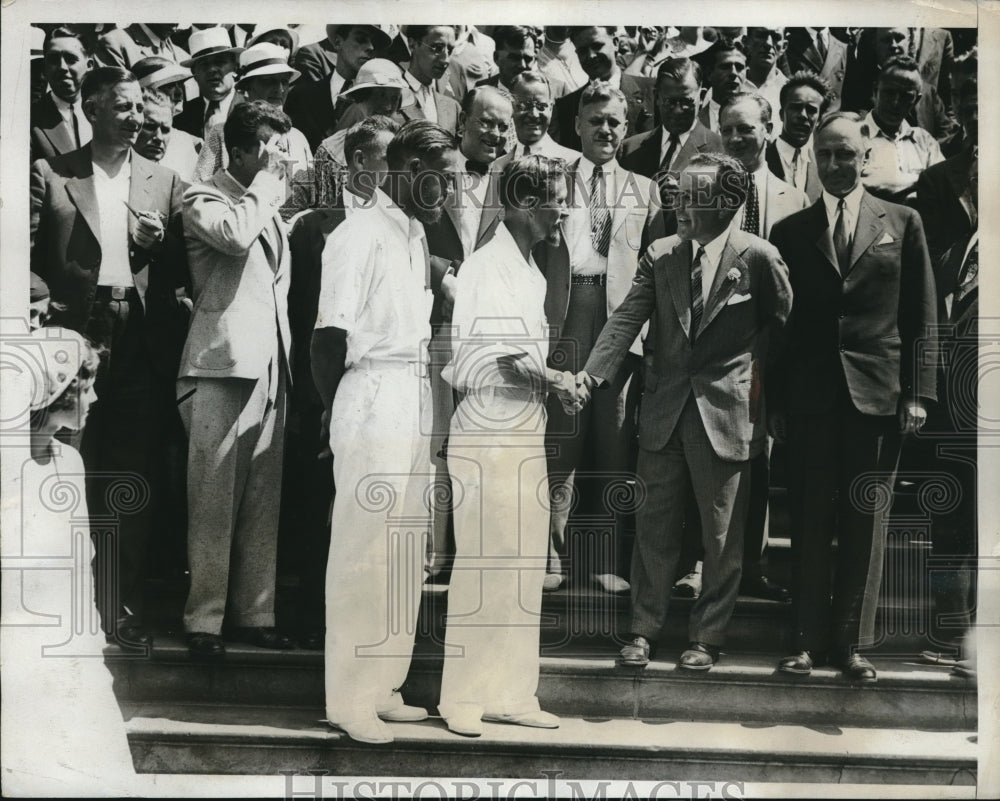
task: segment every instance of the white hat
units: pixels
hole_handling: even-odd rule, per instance
[[[189,45],[191,52],[191,58],[181,62],[181,66],[190,67],[197,59],[225,52],[230,52],[237,54],[243,52],[243,48],[233,47],[230,38],[229,32],[224,27],[212,27],[212,28],[193,30],[190,36]]]
[[[239,58],[239,72],[238,83],[252,77],[269,75],[286,74],[290,75],[291,80],[297,79],[301,73],[288,65],[288,52],[282,47],[273,43],[261,42],[245,49]]]
[[[404,90],[409,88],[403,77],[402,69],[395,63],[386,59],[374,58],[364,63],[358,71],[355,81],[348,90],[342,93],[346,95],[362,89],[383,87],[388,88],[397,88]]]
[[[34,411],[47,407],[63,393],[79,372],[84,359],[91,349],[86,340],[74,330],[58,327],[43,327],[31,333],[32,345],[24,344],[26,353],[31,353],[28,366],[32,378],[30,409]]]
[[[287,26],[265,26],[246,42],[246,47],[249,48],[259,43],[262,37],[269,33],[280,31],[286,34],[292,42],[292,51],[298,50],[299,35],[295,30]]]
[[[169,59],[159,56],[150,56],[137,61],[132,65],[131,70],[138,80],[141,88],[156,89],[177,82],[182,82],[192,77],[192,73]]]

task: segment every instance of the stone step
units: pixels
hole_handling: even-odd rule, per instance
[[[663,653],[642,670],[616,665],[614,651],[607,647],[600,658],[542,657],[538,696],[544,708],[560,714],[622,719],[716,721],[756,724],[838,725],[858,727],[907,728],[947,731],[975,729],[977,720],[976,682],[951,676],[949,670],[899,659],[873,658],[880,679],[874,686],[853,686],[835,669],[820,666],[808,677],[791,677],[776,670],[776,657],[725,652],[716,666],[704,674],[676,668],[677,653]],[[229,645],[225,660],[215,664],[191,659],[182,638],[159,637],[149,658],[127,657],[109,646],[107,662],[115,678],[118,699],[133,702],[249,704],[265,699],[275,705],[301,705],[322,708],[324,698],[323,657],[319,651],[274,651],[243,645]],[[441,652],[422,640],[416,648],[410,674],[402,690],[408,702],[436,709],[440,692]]]
[[[618,720],[564,717],[559,730],[545,730],[486,723],[482,738],[467,739],[448,732],[440,718],[409,724],[390,724],[397,741],[390,746],[370,746],[354,742],[324,722],[322,707],[266,707],[140,703],[124,705],[128,734],[136,770],[141,773],[228,774],[277,775],[286,771],[304,777],[310,772],[339,776],[387,777],[518,778],[537,781],[542,789],[553,774],[563,781],[625,778],[635,781],[658,781],[668,777],[724,782],[800,782],[932,785],[975,785],[977,772],[976,734],[967,731],[933,732],[849,727],[830,724],[802,726],[666,720]]]

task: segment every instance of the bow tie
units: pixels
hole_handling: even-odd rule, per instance
[[[472,173],[476,173],[482,176],[487,174],[489,167],[489,163],[480,162],[468,159],[465,166],[467,172]]]

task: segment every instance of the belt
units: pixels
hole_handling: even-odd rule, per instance
[[[482,398],[502,398],[524,402],[538,403],[540,404],[545,403],[547,397],[547,393],[530,390],[526,388],[503,386],[491,386],[473,390],[468,394]]]
[[[426,363],[418,360],[401,360],[379,359],[361,358],[352,366],[357,369],[370,371],[391,370],[407,370],[417,377],[428,378],[428,369]]]
[[[127,299],[130,293],[135,293],[137,292],[134,286],[119,286],[97,285],[95,293],[95,300],[112,300],[119,301]]]
[[[607,280],[606,274],[598,274],[596,275],[572,275],[571,279],[571,283],[577,285],[581,285],[606,286]]]

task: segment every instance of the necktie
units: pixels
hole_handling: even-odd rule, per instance
[[[219,122],[225,121],[221,118],[221,101],[215,100],[211,100],[206,103],[205,124],[205,131],[207,132]]]
[[[603,257],[607,257],[609,251],[611,218],[606,199],[606,185],[602,168],[597,165],[593,171],[590,186],[590,216],[592,241],[594,249]]]
[[[679,144],[679,139],[676,134],[671,133],[668,148],[659,165],[659,172],[663,172],[668,171],[675,155]]]
[[[977,297],[978,279],[978,240],[970,250],[965,260],[960,276],[958,286],[954,293],[951,308],[950,321],[955,322],[962,318]]]
[[[73,124],[73,130],[77,149],[82,146],[80,134],[79,121],[78,121],[76,104],[74,102],[70,107]]]
[[[792,183],[797,188],[803,188],[800,182],[801,178],[800,174],[802,163],[800,148],[796,148],[793,155],[792,164]]]
[[[839,269],[842,275],[846,273],[849,268],[850,248],[850,238],[847,231],[846,212],[846,203],[844,199],[840,199],[838,206],[838,213],[833,236],[834,247],[838,262]]]
[[[695,340],[702,319],[704,306],[702,279],[702,265],[705,254],[705,247],[700,245],[691,268],[691,317],[690,336],[691,342]]]
[[[526,156],[531,155],[531,146],[529,145],[524,145],[523,151],[522,155]]]
[[[747,198],[744,210],[744,216],[742,230],[750,233],[754,235],[759,235],[759,204],[754,174],[748,172],[748,189]]]
[[[348,107],[353,101],[351,95],[344,95],[350,89],[354,82],[352,79],[345,79],[345,80],[338,94],[335,105],[334,114],[334,123],[339,120],[341,116]]]
[[[487,163],[476,161],[469,159],[466,162],[466,172],[475,173],[481,176],[485,176],[487,174],[489,166]]]
[[[816,43],[816,49],[820,57],[821,62],[825,62],[827,54],[827,47],[825,42],[824,33],[822,30],[817,30],[815,35]]]

